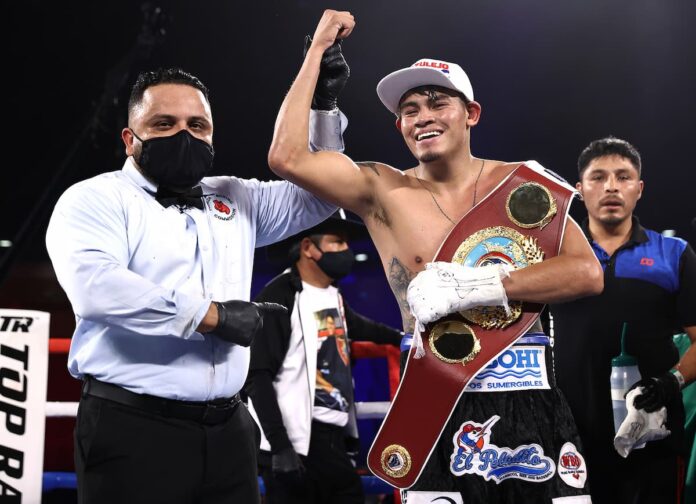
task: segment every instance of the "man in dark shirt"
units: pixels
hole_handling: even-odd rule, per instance
[[[259,461],[266,488],[266,502],[304,504],[334,502],[362,504],[364,500],[361,483],[348,455],[345,440],[357,438],[350,359],[349,340],[367,340],[398,345],[402,336],[401,332],[370,320],[354,312],[345,303],[335,282],[349,273],[354,258],[348,244],[348,237],[358,232],[366,235],[363,224],[349,220],[339,211],[326,221],[294,237],[290,253],[291,267],[264,287],[255,301],[270,300],[287,307],[289,315],[268,320],[252,345],[250,370],[245,388],[263,431]]]
[[[583,229],[604,270],[604,290],[600,295],[550,307],[555,327],[555,356],[557,380],[571,407],[583,442],[594,503],[666,503],[681,502],[683,493],[684,412],[679,389],[696,378],[696,352],[693,345],[681,359],[672,339],[676,328],[682,327],[693,343],[696,337],[696,254],[684,240],[667,237],[641,226],[633,211],[642,194],[641,161],[638,151],[626,141],[609,137],[592,142],[581,154],[578,161],[579,180],[576,186],[582,194],[588,213]],[[627,323],[626,352],[636,357],[642,378],[638,385],[645,387],[643,397],[633,405],[650,413],[666,405],[668,437],[659,441],[648,442],[645,448],[632,451],[626,459],[619,457],[613,446],[614,430],[609,382],[611,359],[620,353],[621,328]]]

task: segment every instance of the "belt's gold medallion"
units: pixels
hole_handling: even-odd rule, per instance
[[[434,355],[439,359],[448,363],[460,363],[464,365],[474,359],[481,349],[480,340],[475,334],[472,328],[462,322],[454,320],[449,320],[437,324],[431,329],[429,337],[429,345]]]
[[[482,229],[471,235],[459,245],[451,261],[470,267],[479,267],[496,264],[508,264],[517,270],[542,261],[544,257],[544,252],[538,245],[535,238],[523,235],[514,229],[502,225]],[[514,301],[509,303],[510,313],[508,314],[502,306],[488,306],[478,307],[460,312],[463,317],[485,329],[504,328],[516,321],[522,313],[522,306],[521,302]]]
[[[505,207],[509,219],[519,227],[527,229],[538,227],[542,230],[553,218],[557,212],[557,206],[556,201],[548,188],[536,182],[526,182],[518,186],[511,191],[507,198]]]
[[[411,468],[411,457],[407,449],[400,445],[394,444],[386,447],[381,454],[381,462],[382,468],[386,474],[394,478],[400,478],[407,474]]]

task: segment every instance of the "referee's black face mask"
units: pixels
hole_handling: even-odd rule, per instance
[[[139,153],[135,151],[134,158],[145,175],[159,186],[180,189],[192,187],[199,183],[202,178],[210,174],[213,165],[214,151],[213,147],[204,141],[194,137],[185,129],[173,135],[164,137],[155,137],[142,141],[131,128],[134,137],[141,142],[142,146]]]

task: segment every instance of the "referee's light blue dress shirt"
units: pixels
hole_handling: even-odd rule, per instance
[[[210,177],[202,180],[205,209],[163,207],[153,198],[157,188],[143,177],[129,157],[122,170],[103,174],[75,184],[62,195],[53,212],[46,236],[47,248],[59,281],[71,301],[76,317],[76,326],[68,359],[69,372],[77,378],[88,375],[133,391],[172,399],[201,401],[234,395],[243,387],[249,363],[249,349],[225,342],[209,334],[195,332],[212,300],[249,299],[254,249],[274,242],[317,224],[336,209],[297,186],[284,181],[264,182],[227,177]]]

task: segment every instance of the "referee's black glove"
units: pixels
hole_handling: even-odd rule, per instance
[[[277,303],[261,303],[238,300],[232,300],[223,302],[215,302],[218,313],[218,322],[216,326],[211,332],[223,340],[242,346],[248,347],[257,333],[261,331],[264,317],[273,314],[287,314],[287,308]]]
[[[634,407],[637,409],[642,409],[649,413],[656,411],[672,402],[680,393],[679,382],[672,372],[667,372],[656,377],[652,377],[641,380],[632,385],[629,391],[637,387],[643,387],[643,392],[634,398]]]
[[[299,456],[291,445],[281,450],[277,453],[273,453],[271,457],[271,467],[273,476],[287,485],[294,486],[300,485],[304,482],[304,478],[306,470]]]
[[[350,69],[342,53],[341,45],[341,41],[337,40],[334,44],[327,49],[323,54],[320,66],[320,72],[313,97],[312,104],[312,109],[329,111],[337,108],[337,102],[338,96],[345,86],[350,74]],[[305,38],[304,57],[312,43],[312,37],[307,35]]]
[[[344,438],[346,452],[350,461],[355,469],[358,465],[358,459],[360,447],[360,443],[358,438],[346,435]]]

